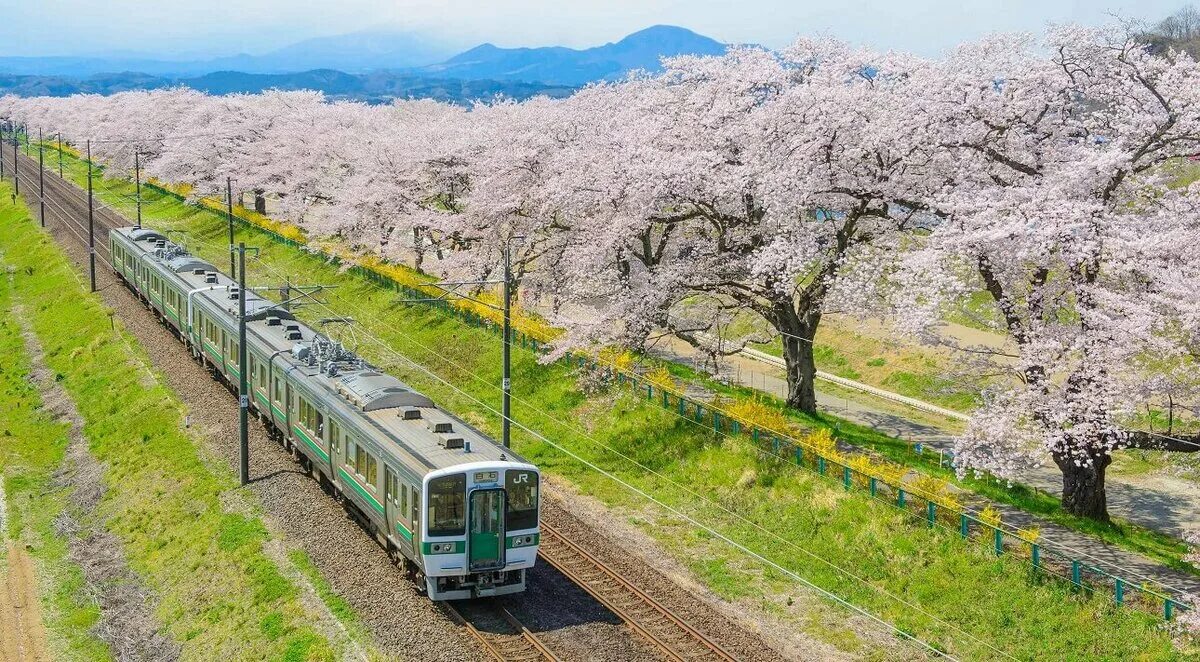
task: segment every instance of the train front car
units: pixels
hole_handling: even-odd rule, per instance
[[[537,468],[529,464],[506,461],[485,461],[467,463],[427,474],[424,481],[425,509],[422,550],[428,596],[437,601],[504,595],[524,591],[526,572],[535,563],[540,536],[539,520],[540,478]]]

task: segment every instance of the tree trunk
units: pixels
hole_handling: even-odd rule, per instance
[[[797,314],[790,301],[784,304],[777,304],[775,318],[777,330],[782,334],[783,350],[788,389],[787,405],[803,412],[811,414],[817,413],[817,407],[815,390],[816,368],[812,342],[820,317],[820,313],[809,313],[803,317]]]
[[[1062,507],[1070,514],[1107,523],[1110,519],[1107,509],[1105,486],[1105,470],[1112,460],[1110,455],[1104,454],[1098,457],[1093,457],[1091,465],[1077,466],[1073,458],[1055,456],[1055,461],[1063,474],[1063,484]]]
[[[265,216],[267,212],[265,195],[263,190],[259,189],[254,191],[254,211]]]

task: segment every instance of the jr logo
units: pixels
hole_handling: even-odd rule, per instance
[[[513,483],[516,484],[528,483],[529,474],[525,473],[520,473],[522,474],[517,474]]]

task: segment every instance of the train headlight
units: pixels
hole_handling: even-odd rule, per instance
[[[452,553],[455,548],[455,543],[435,543],[431,544],[431,552],[435,554]]]
[[[533,535],[525,535],[521,536],[515,536],[513,539],[513,548],[521,547],[535,544],[537,538]]]

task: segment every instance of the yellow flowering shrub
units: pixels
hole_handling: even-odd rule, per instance
[[[648,383],[659,388],[671,389],[675,388],[674,378],[666,367],[662,365],[659,365],[643,375],[643,379]]]
[[[1035,544],[1040,536],[1040,528],[1035,526],[1030,528],[1020,529],[1017,532],[1017,536],[1024,541],[1031,544]]]
[[[726,414],[738,420],[745,427],[756,427],[769,432],[786,433],[790,431],[791,425],[782,412],[753,398],[738,398],[725,407]]]
[[[997,509],[990,505],[979,512],[978,519],[983,523],[995,527],[999,527],[1002,522],[1002,515]]]
[[[622,372],[627,373],[631,371],[635,361],[635,357],[632,352],[622,348],[609,346],[602,349],[598,354],[598,360],[602,363],[606,364]]]

